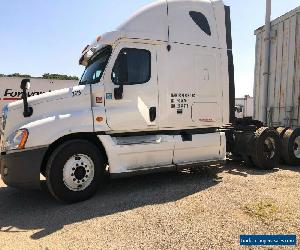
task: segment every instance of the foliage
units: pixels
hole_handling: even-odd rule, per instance
[[[44,79],[48,79],[65,80],[78,80],[78,77],[76,76],[70,76],[66,75],[56,74],[45,73],[42,77]],[[27,78],[31,78],[31,75],[26,74],[14,73],[12,74],[7,74],[9,75],[4,74],[0,74],[0,77],[14,77]]]
[[[72,76],[57,74],[52,74],[47,73],[43,74],[42,78],[46,79],[50,79],[65,80],[78,80],[78,77],[76,76]]]
[[[30,78],[31,76],[27,74],[13,73],[14,74],[4,75],[2,76],[11,77],[17,77]]]

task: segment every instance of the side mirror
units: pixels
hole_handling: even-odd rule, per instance
[[[21,82],[20,88],[24,91],[25,91],[30,89],[30,79],[23,79]]]
[[[116,73],[117,74],[119,87],[116,87],[114,90],[114,96],[116,100],[122,99],[123,97],[123,87],[128,81],[128,70],[127,57],[127,53],[124,49],[124,51],[122,51],[117,60],[117,62],[115,66],[116,67],[115,71]]]
[[[23,92],[22,91],[22,96],[24,108],[23,116],[26,117],[30,117],[33,113],[33,108],[31,107],[29,107],[27,99],[27,91],[30,87],[30,79],[23,79],[21,82],[20,88],[21,88]]]

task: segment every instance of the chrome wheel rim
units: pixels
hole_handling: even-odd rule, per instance
[[[275,155],[275,148],[276,148],[275,144],[275,140],[273,138],[269,137],[265,139],[263,148],[263,152],[266,158],[268,159],[272,159]]]
[[[63,181],[65,185],[68,189],[72,191],[76,191],[76,192],[85,190],[91,183],[94,177],[94,164],[92,160],[89,156],[82,154],[78,154],[71,157],[68,160],[65,164],[63,168]]]
[[[293,147],[295,157],[299,159],[300,159],[300,136],[298,136],[297,138],[296,136]]]

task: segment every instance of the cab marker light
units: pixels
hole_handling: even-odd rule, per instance
[[[99,35],[98,37],[97,35],[96,41],[99,42],[100,41],[102,37]]]
[[[82,51],[83,54],[89,46],[90,45],[86,45]]]
[[[25,145],[27,141],[29,133],[27,129],[22,129],[22,138],[18,146],[18,149],[24,149],[25,147]]]
[[[101,122],[104,120],[103,117],[96,117],[96,121],[100,123]]]

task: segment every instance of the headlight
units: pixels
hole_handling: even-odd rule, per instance
[[[8,111],[8,107],[9,106],[5,105],[2,110],[2,130],[4,131],[5,129],[7,117]]]
[[[26,142],[28,138],[29,133],[27,129],[19,129],[10,135],[7,139],[4,146],[5,148],[5,150],[24,149],[25,147]]]

